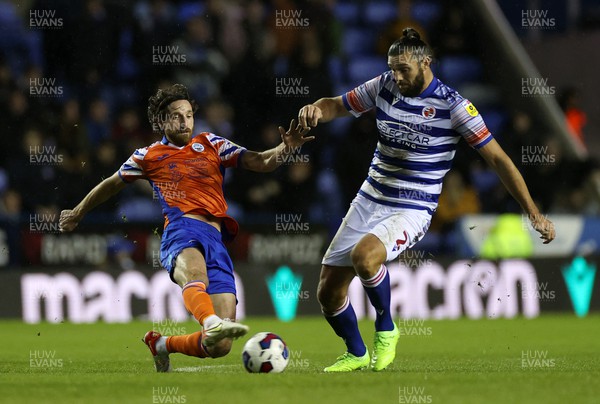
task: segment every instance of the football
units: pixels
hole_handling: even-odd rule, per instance
[[[244,346],[242,356],[244,366],[249,373],[281,373],[286,368],[289,358],[289,352],[286,344],[278,335],[268,332],[262,332],[255,335],[248,340]]]

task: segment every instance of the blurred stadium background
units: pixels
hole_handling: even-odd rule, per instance
[[[134,149],[157,140],[146,119],[147,99],[158,87],[177,82],[185,84],[202,107],[196,116],[196,131],[211,131],[257,151],[279,143],[278,125],[286,126],[301,106],[324,96],[338,95],[386,70],[386,50],[406,25],[420,30],[436,51],[435,75],[473,101],[496,138],[520,168],[538,205],[556,223],[557,239],[548,246],[542,245],[494,173],[462,142],[429,233],[417,247],[392,264],[393,305],[401,317],[439,318],[536,317],[547,312],[562,312],[583,317],[600,309],[596,272],[600,242],[600,137],[600,108],[594,93],[600,54],[600,2],[595,0],[549,1],[341,1],[274,1],[42,0],[38,1],[0,1],[0,283],[2,287],[0,317],[28,322],[127,322],[134,319],[187,320],[179,292],[160,267],[158,253],[163,222],[158,203],[149,186],[138,182],[88,215],[75,233],[58,234],[59,210],[73,207],[96,183],[115,172]],[[271,316],[287,322],[299,315],[319,315],[316,291],[320,258],[365,175],[378,138],[373,115],[355,119],[343,119],[314,129],[318,140],[306,146],[293,160],[270,175],[229,170],[225,187],[231,214],[241,223],[241,234],[230,247],[238,278],[240,316]],[[371,316],[360,285],[352,286],[353,303],[360,318]]]

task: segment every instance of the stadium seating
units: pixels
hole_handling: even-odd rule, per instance
[[[346,78],[345,65],[339,57],[333,56],[329,58],[328,65],[329,74],[335,86],[342,83],[345,82]]]
[[[421,1],[417,2],[413,2],[411,6],[411,17],[422,25],[426,28],[430,28],[433,23],[438,17],[442,10],[441,3],[437,2],[425,1],[426,2]]]
[[[329,133],[333,136],[339,138],[343,138],[348,131],[352,123],[353,117],[345,117],[343,118],[336,119],[327,123]],[[335,94],[340,95],[344,93],[341,92]]]
[[[482,64],[476,57],[466,56],[447,56],[440,59],[438,66],[438,70],[440,79],[447,82],[452,86],[458,86],[465,83],[478,81],[482,78],[483,68]]]
[[[374,53],[375,36],[372,30],[357,28],[350,28],[345,31],[342,41],[342,50],[345,56],[350,57],[361,55],[368,55]]]
[[[384,2],[378,1],[380,2],[371,2],[367,3],[364,14],[365,18],[365,23],[369,26],[376,26],[380,27],[385,25],[397,17],[397,7],[394,3]]]
[[[385,71],[389,70],[385,58],[378,56],[362,56],[364,57],[359,57],[349,60],[348,65],[348,76],[349,82],[353,87],[379,75]]]
[[[500,134],[506,122],[507,118],[505,113],[501,110],[496,108],[494,109],[483,109],[479,106],[479,111],[484,119],[487,127],[493,134]]]
[[[201,2],[185,2],[180,5],[177,15],[179,22],[185,23],[191,18],[202,15],[206,8],[205,4]]]
[[[130,53],[132,46],[133,39],[131,30],[126,30],[121,34],[120,43],[120,47],[119,58],[116,69],[117,78],[123,80],[134,79],[138,73],[139,69],[135,60]]]
[[[344,3],[340,2],[335,5],[334,10],[334,14],[337,20],[345,26],[352,26],[358,23],[360,11],[359,5],[355,3]]]
[[[481,82],[473,82],[471,83],[467,83],[460,86],[459,91],[462,96],[472,101],[479,110],[501,104],[501,94],[495,86]]]

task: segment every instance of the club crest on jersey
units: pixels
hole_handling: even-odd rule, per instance
[[[422,110],[422,116],[426,118],[426,119],[430,119],[434,117],[435,117],[436,111],[436,109],[432,106],[424,106]]]
[[[204,151],[204,146],[202,144],[198,143],[193,143],[192,145],[192,149],[197,152],[201,152]]]

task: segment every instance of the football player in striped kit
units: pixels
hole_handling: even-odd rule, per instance
[[[402,37],[392,44],[388,52],[389,70],[340,96],[320,99],[299,109],[298,119],[302,127],[312,127],[339,117],[352,115],[356,117],[370,110],[375,110],[378,130],[378,144],[367,176],[329,247],[323,259],[318,290],[318,298],[324,315],[336,334],[344,340],[348,350],[325,372],[347,372],[369,367],[380,372],[393,362],[400,331],[392,319],[390,307],[390,281],[385,264],[416,243],[424,236],[437,205],[444,176],[450,169],[457,145],[461,138],[478,151],[498,175],[507,189],[528,215],[534,229],[540,233],[545,244],[555,238],[554,224],[539,213],[517,168],[495,140],[475,107],[454,90],[435,78],[430,68],[433,52],[414,29],[406,28]],[[347,294],[349,285],[355,276],[359,277],[376,312],[374,346],[370,356],[359,332],[356,316]]]

